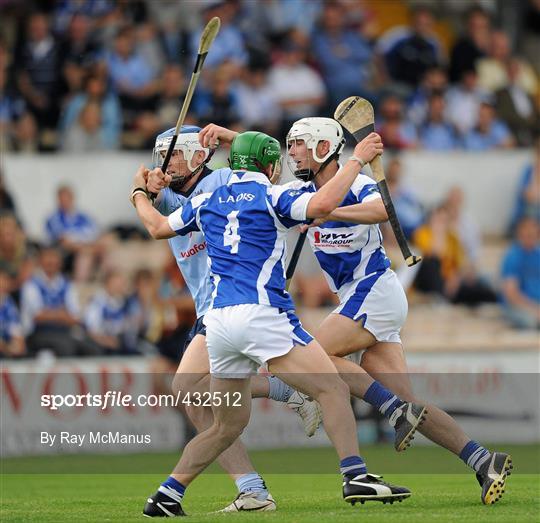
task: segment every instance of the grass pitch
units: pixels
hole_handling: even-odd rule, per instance
[[[215,467],[195,481],[187,491],[184,507],[192,522],[245,522],[252,521],[314,523],[337,521],[410,522],[457,521],[492,522],[538,522],[540,517],[540,501],[539,448],[535,446],[496,446],[513,454],[515,471],[509,479],[504,498],[493,506],[483,506],[480,501],[480,489],[473,474],[448,453],[433,447],[410,448],[403,456],[396,455],[391,447],[363,447],[362,452],[371,471],[385,474],[385,480],[411,488],[413,496],[404,502],[388,505],[372,502],[352,507],[341,500],[341,484],[339,474],[313,473],[313,465],[335,464],[336,459],[332,449],[310,449],[252,452],[256,467],[263,472],[277,462],[294,462],[296,469],[304,463],[307,474],[263,474],[268,486],[278,504],[278,512],[271,513],[211,514],[230,502],[237,495],[233,483]],[[0,522],[94,522],[119,522],[144,521],[141,511],[147,496],[153,493],[167,475],[166,468],[159,474],[145,474],[140,472],[174,465],[176,457],[170,454],[128,456],[68,456],[3,460],[0,490],[1,509]],[[95,471],[88,474],[36,474],[23,472],[36,469],[36,463],[47,470],[69,464],[74,471]],[[96,472],[98,465],[113,471],[125,472],[121,474]],[[429,471],[448,467],[449,473],[443,474]]]

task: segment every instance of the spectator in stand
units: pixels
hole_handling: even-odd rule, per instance
[[[313,34],[312,41],[312,48],[323,75],[332,108],[348,96],[360,95],[373,101],[375,97],[370,80],[373,76],[372,50],[367,40],[356,30],[348,28],[343,6],[335,2],[325,2],[320,21],[320,25]]]
[[[444,201],[444,206],[447,212],[451,229],[455,232],[466,253],[467,261],[472,265],[474,269],[478,268],[478,262],[480,261],[481,237],[479,229],[477,225],[470,215],[464,211],[464,206],[465,196],[463,190],[457,186],[453,186],[448,192]]]
[[[297,30],[307,35],[312,34],[323,7],[323,0],[282,0],[251,0],[243,3],[242,17],[238,17],[242,31],[250,47],[261,48],[265,45],[261,43],[262,38],[273,41],[293,30]],[[259,28],[264,32],[252,31],[253,27]],[[228,2],[233,5],[238,2]]]
[[[475,70],[477,61],[488,54],[490,44],[491,26],[490,18],[487,12],[483,10],[480,6],[473,6],[466,14],[466,33],[457,40],[453,47],[451,52],[449,76],[452,83],[460,82],[463,78],[464,73]]]
[[[64,62],[63,73],[69,94],[73,95],[83,89],[85,79],[91,69],[102,56],[102,51],[100,46],[96,40],[92,37],[92,21],[85,15],[81,13],[73,16],[70,20],[67,35],[63,43],[63,50]]]
[[[26,35],[14,61],[17,84],[29,110],[36,119],[39,129],[55,130],[58,122],[60,102],[63,90],[61,73],[63,65],[63,59],[61,45],[50,31],[47,16],[41,13],[33,13],[28,19],[26,29]],[[50,146],[52,139],[44,137],[43,140]]]
[[[136,354],[136,338],[133,331],[128,309],[127,294],[127,283],[123,274],[119,271],[112,270],[106,274],[104,280],[104,288],[98,291],[88,304],[84,318],[84,322],[89,336],[98,351],[108,355],[123,354]]]
[[[428,113],[429,98],[436,93],[442,94],[446,93],[448,82],[447,74],[443,68],[439,67],[434,67],[427,70],[424,75],[422,81],[409,101],[407,107],[407,117],[414,125],[418,127],[426,120]]]
[[[415,279],[414,286],[420,292],[429,293],[447,299],[453,303],[461,303],[471,306],[486,302],[496,302],[496,296],[493,291],[476,273],[468,261],[465,251],[458,234],[455,230],[445,206],[441,205],[433,210],[425,223],[416,230],[412,238],[424,258]]]
[[[102,121],[101,106],[95,102],[87,102],[82,108],[76,121],[72,126],[67,129],[62,141],[62,147],[64,151],[73,153],[92,152],[105,150],[110,148],[110,144],[107,143],[102,132]]]
[[[528,4],[522,11],[521,27],[523,29],[520,35],[521,45],[521,49],[524,56],[535,70],[537,76],[540,77],[540,53],[537,52],[540,47],[540,0],[528,0]]]
[[[134,292],[128,297],[126,307],[127,307],[128,321],[130,325],[127,335],[128,339],[128,346],[137,347],[143,352],[156,352],[156,345],[161,338],[163,330],[163,309],[159,299],[159,287],[157,279],[151,270],[143,268],[137,271],[134,276],[133,281]]]
[[[181,56],[182,36],[185,32],[189,32],[190,27],[196,20],[193,11],[199,7],[196,2],[178,2],[178,0],[161,0],[158,2],[151,0],[146,0],[146,6],[148,10],[149,17],[159,28],[162,39],[163,47],[167,61],[171,63],[178,63]]]
[[[264,64],[260,64],[254,63],[244,70],[240,80],[236,86],[235,90],[237,95],[240,118],[243,127],[247,129],[256,129],[266,133],[272,136],[278,132],[281,115],[281,109],[277,101],[274,93],[269,84],[267,70]]]
[[[192,33],[190,41],[190,46],[192,58],[191,63],[195,63],[196,56],[202,31],[209,20],[216,16],[220,18],[221,22],[221,28],[208,54],[205,64],[205,69],[210,69],[215,68],[227,62],[231,64],[236,72],[247,63],[248,55],[242,35],[238,28],[231,23],[231,19],[233,15],[233,11],[226,0],[209,0],[202,5],[202,23],[200,29]],[[260,30],[255,27],[251,30]]]
[[[526,217],[530,217],[540,223],[540,135],[536,139],[534,161],[524,168],[518,188],[518,194],[510,226],[510,232],[514,233],[517,223]]]
[[[165,51],[161,42],[157,28],[155,24],[150,22],[146,22],[137,26],[135,30],[137,46],[137,50],[144,58],[147,64],[149,64],[152,69],[152,73],[156,78],[162,75],[164,69],[166,64],[166,58]]]
[[[70,23],[75,16],[80,15],[84,16],[91,20],[93,20],[98,27],[102,25],[105,17],[109,16],[113,10],[115,2],[112,0],[101,0],[97,1],[93,0],[87,1],[55,0],[54,5],[54,11],[52,16],[54,32],[58,34],[65,34],[69,29]]]
[[[212,74],[209,91],[201,89],[197,94],[193,104],[193,110],[199,120],[205,124],[212,122],[224,127],[231,128],[239,128],[240,118],[238,100],[231,83],[231,76],[234,70],[229,66],[225,64],[218,67]]]
[[[76,282],[87,281],[90,277],[94,267],[95,258],[101,255],[101,246],[98,240],[99,231],[93,219],[85,213],[78,211],[75,205],[75,198],[72,189],[66,185],[61,185],[57,191],[58,209],[46,220],[46,230],[48,238],[51,243],[60,247],[64,255],[64,270],[72,274]]]
[[[26,113],[26,105],[24,101],[14,88],[7,83],[8,80],[7,69],[0,64],[0,152],[4,148],[13,148],[12,144],[13,136],[13,127],[17,121]],[[0,41],[0,46],[3,44]]]
[[[118,98],[113,92],[108,91],[105,79],[100,75],[89,73],[85,79],[84,84],[84,91],[74,96],[67,104],[60,121],[60,129],[64,136],[63,144],[65,139],[69,139],[69,133],[77,123],[84,108],[91,104],[98,104],[100,120],[97,132],[95,132],[95,139],[97,148],[104,149],[116,149],[119,145],[119,137],[122,126],[122,115]],[[82,149],[79,146],[78,150],[88,150],[84,145]],[[71,146],[66,146],[66,150],[72,150]]]
[[[19,311],[17,306],[10,294],[12,287],[12,281],[8,272],[0,266],[0,358],[5,357],[17,357],[24,356],[26,352],[25,342],[22,333],[22,328]]]
[[[483,101],[480,106],[478,116],[478,122],[476,126],[464,136],[464,147],[469,150],[481,151],[495,149],[505,149],[513,147],[515,142],[509,130],[505,124],[496,118],[495,108],[491,102]]]
[[[293,122],[304,117],[317,115],[325,100],[326,93],[323,81],[317,72],[307,64],[306,49],[295,42],[289,40],[283,45],[280,60],[270,69],[269,78],[269,85],[281,107],[283,113],[281,135],[285,136]]]
[[[490,92],[494,92],[505,87],[509,82],[507,71],[507,65],[512,57],[512,51],[510,41],[508,35],[503,31],[494,31],[491,37],[490,52],[488,56],[479,60],[477,64],[477,69],[479,76],[479,82],[481,86]],[[538,89],[538,80],[531,66],[522,59],[516,58],[518,70],[514,82],[518,85],[525,91],[532,96],[536,96]]]
[[[77,334],[75,329],[79,324],[79,307],[78,298],[72,283],[60,272],[62,261],[60,253],[57,249],[50,247],[43,247],[39,255],[39,265],[32,278],[23,285],[21,293],[21,318],[29,352],[34,354],[44,349],[51,350],[58,356],[72,356],[92,352]]]
[[[21,286],[31,277],[34,267],[33,252],[22,229],[13,214],[7,213],[0,216],[0,265],[13,277],[12,286],[12,292],[18,301]]]
[[[488,99],[488,92],[478,85],[478,76],[475,70],[463,70],[460,83],[449,88],[446,99],[447,101],[447,115],[449,120],[462,136],[469,132],[477,125],[478,119],[478,115],[482,101]]]
[[[110,77],[114,90],[118,94],[124,115],[124,124],[131,123],[135,116],[145,110],[151,111],[155,110],[160,87],[160,82],[155,70],[143,54],[136,49],[135,45],[133,28],[128,26],[120,30],[114,39],[114,50],[107,55],[106,61]]]
[[[177,121],[179,108],[179,101],[183,99],[187,86],[182,69],[179,65],[174,64],[170,64],[165,67],[161,80],[162,90],[155,111],[150,112],[148,111],[144,112],[137,117],[134,123],[134,130],[130,137],[129,143],[125,133],[123,142],[124,147],[130,147],[150,149],[154,148],[155,136],[160,133],[163,129],[167,129],[175,126]]]
[[[413,124],[405,120],[403,115],[404,111],[403,107],[403,103],[397,95],[391,94],[383,99],[380,105],[378,117],[376,122],[377,126],[377,131],[382,137],[386,148],[390,150],[397,149],[397,150],[415,148],[418,144],[418,139],[417,132]]]
[[[428,116],[426,120],[420,128],[419,136],[421,147],[426,150],[435,151],[447,151],[455,149],[458,144],[458,139],[455,130],[446,117],[446,104],[444,96],[438,93],[433,93],[429,99]]]
[[[393,201],[396,212],[405,234],[406,238],[410,240],[419,226],[423,223],[425,215],[423,207],[414,191],[414,189],[403,181],[403,169],[401,159],[397,156],[390,160],[385,170],[388,187]]]
[[[532,96],[524,90],[519,81],[520,62],[516,59],[512,57],[507,64],[507,69],[508,83],[504,88],[499,90],[495,93],[496,99],[496,106],[500,117],[509,127],[516,139],[518,146],[527,147],[533,144],[534,136],[540,132],[540,112]]]
[[[510,247],[505,256],[502,265],[502,294],[505,316],[514,327],[521,329],[540,329],[540,230],[539,223],[532,218],[523,218],[517,225],[514,244]]]
[[[412,23],[410,28],[400,28],[392,29],[390,33],[381,37],[379,48],[383,55],[387,73],[390,79],[400,84],[409,92],[416,88],[426,71],[431,68],[442,64],[442,52],[440,43],[434,31],[435,20],[432,11],[426,6],[420,6],[412,11]]]
[[[41,138],[36,120],[30,112],[26,111],[18,118],[13,123],[9,146],[11,150],[18,152],[31,153],[35,153],[41,150],[46,150],[47,146],[43,142]]]

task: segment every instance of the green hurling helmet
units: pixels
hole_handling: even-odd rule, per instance
[[[273,183],[279,176],[281,168],[281,147],[279,142],[274,138],[264,133],[255,131],[249,131],[237,135],[234,139],[231,146],[229,157],[229,163],[232,170],[245,170],[258,172],[263,171],[270,165],[273,167],[271,179]]]

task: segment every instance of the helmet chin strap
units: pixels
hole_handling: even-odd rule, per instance
[[[332,153],[320,166],[316,173],[311,169],[302,169],[294,171],[294,176],[306,182],[312,181],[328,166],[330,162],[339,157],[339,153]]]

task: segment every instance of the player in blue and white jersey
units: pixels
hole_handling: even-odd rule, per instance
[[[351,159],[337,176],[318,192],[272,186],[279,174],[281,150],[278,142],[264,133],[249,132],[237,135],[231,146],[230,163],[234,172],[228,183],[213,192],[196,196],[166,219],[149,204],[144,188],[135,189],[132,194],[139,217],[153,238],[169,238],[176,234],[186,235],[195,231],[203,231],[206,237],[213,288],[211,309],[205,315],[211,378],[211,392],[221,400],[213,405],[214,422],[210,428],[197,436],[187,445],[175,471],[146,505],[145,514],[150,516],[183,515],[181,503],[187,485],[238,437],[249,421],[251,398],[249,377],[262,365],[286,382],[318,400],[321,406],[325,428],[341,459],[340,466],[344,477],[343,494],[346,501],[393,501],[407,498],[411,494],[407,489],[390,485],[369,474],[359,454],[355,423],[349,399],[349,389],[322,348],[302,327],[294,312],[292,301],[285,289],[284,259],[286,255],[285,240],[288,229],[309,219],[325,216],[340,203],[356,176],[355,160]],[[382,152],[380,137],[374,133],[357,145],[355,152],[369,160]],[[221,399],[240,392],[241,403],[234,405]],[[144,186],[143,167],[135,178],[135,187]],[[168,509],[163,511],[163,503],[168,503]]]
[[[22,333],[22,326],[18,309],[16,304],[9,293],[12,287],[12,279],[9,273],[0,265],[0,358],[7,356],[23,356],[26,350]]]
[[[356,379],[362,378],[362,369],[408,402],[420,402],[413,394],[400,336],[400,330],[407,316],[408,305],[404,291],[385,254],[378,224],[387,220],[387,214],[376,184],[370,177],[360,173],[339,208],[323,219],[315,222],[308,232],[310,244],[331,288],[339,297],[340,305],[324,320],[314,335],[329,355],[343,357],[364,351],[360,356],[361,368],[351,362],[346,375],[353,394]],[[481,499],[484,504],[493,504],[503,495],[506,478],[512,466],[511,459],[507,454],[489,451],[466,435],[453,418],[434,405],[429,405],[427,419],[419,430],[427,437],[457,455],[474,470],[482,489]],[[340,167],[338,160],[343,144],[343,132],[340,125],[332,119],[318,118],[305,118],[294,123],[287,137],[289,155],[294,163],[294,170],[302,185],[314,191],[319,190],[335,176]],[[362,396],[369,401],[378,392],[375,386]]]
[[[167,355],[169,359],[174,356],[180,361],[173,384],[175,393],[202,392],[208,390],[209,364],[203,319],[210,305],[212,289],[209,270],[206,240],[202,232],[193,230],[189,235],[170,238],[168,243],[195,302],[197,320],[188,338],[183,355],[180,346],[177,355]],[[211,171],[207,166],[211,150],[200,145],[198,134],[199,128],[194,126],[183,126],[179,135],[166,174],[158,168],[144,171],[149,190],[158,194],[155,200],[155,207],[164,215],[168,215],[202,193],[208,193],[228,182],[232,172],[229,168]],[[275,511],[276,505],[263,480],[255,470],[242,443],[237,441],[219,457],[219,463],[235,481],[239,491],[238,498],[223,510],[227,511],[248,510]],[[257,376],[252,379],[252,397],[267,397],[285,403],[301,416],[307,436],[312,435],[320,423],[321,417],[319,405],[273,376]],[[192,407],[186,404],[186,413],[199,431],[206,429],[213,421],[211,409],[207,407]],[[153,156],[154,167],[161,165],[175,130],[171,129],[157,136]],[[161,177],[167,177],[168,187],[161,183]]]
[[[399,451],[405,449],[410,441],[408,429],[414,427],[431,440],[457,455],[476,472],[482,491],[481,498],[483,503],[492,504],[501,497],[506,479],[512,466],[510,456],[497,452],[490,452],[465,434],[453,418],[434,405],[428,405],[429,414],[420,428],[415,419],[414,406],[422,403],[413,393],[399,332],[406,318],[408,308],[406,296],[385,254],[378,225],[388,218],[377,187],[373,179],[360,172],[366,162],[358,162],[358,176],[339,207],[328,216],[315,222],[308,232],[309,241],[331,289],[339,296],[340,304],[322,323],[315,333],[315,337],[329,355],[335,357],[360,356],[360,366],[351,361],[343,359],[339,367],[353,394],[375,406],[387,417],[389,412],[381,398],[385,398],[380,386],[386,387],[401,399],[409,402],[411,411],[391,413],[390,419],[396,429],[395,447]],[[294,123],[288,134],[287,143],[293,171],[298,180],[288,185],[293,188],[317,191],[332,179],[340,169],[339,156],[345,144],[342,127],[335,120],[327,118],[304,118]],[[211,124],[201,130],[202,144],[217,142],[230,143],[237,134],[233,131]],[[376,380],[366,390],[366,372]],[[396,418],[396,414],[411,419],[410,425]]]

